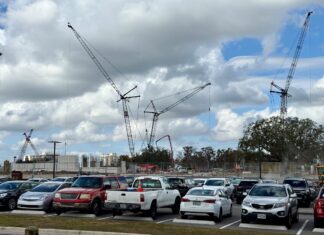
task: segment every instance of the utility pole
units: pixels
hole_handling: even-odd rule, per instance
[[[61,143],[60,141],[50,140],[52,141],[48,141],[48,143],[53,143],[54,145],[53,160],[53,180],[55,177],[55,172],[56,158],[56,145],[57,143]]]

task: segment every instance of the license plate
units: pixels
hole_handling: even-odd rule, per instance
[[[193,201],[193,205],[200,206],[201,204],[201,202],[197,201]]]
[[[120,208],[122,209],[126,209],[126,204],[120,204]]]
[[[266,219],[266,214],[257,214],[257,219]]]

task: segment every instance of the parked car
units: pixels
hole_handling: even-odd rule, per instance
[[[234,191],[234,186],[231,184],[229,179],[227,178],[211,178],[207,179],[203,186],[204,188],[209,189],[218,189],[218,188],[223,190],[229,197],[232,197],[233,189]]]
[[[181,196],[178,190],[172,189],[167,180],[167,178],[160,176],[142,176],[135,179],[131,189],[129,189],[126,191],[120,191],[116,190],[112,191],[107,191],[105,204],[105,208],[113,210],[113,215],[121,215],[124,211],[139,212],[143,212],[149,215],[152,219],[156,219],[157,213],[158,208],[168,207],[172,209],[173,214],[179,214]]]
[[[42,183],[40,182],[47,182],[48,180],[44,178],[31,178],[29,179],[27,180],[29,181]]]
[[[48,181],[50,182],[45,182],[22,194],[19,198],[17,204],[17,208],[22,209],[34,209],[43,210],[46,212],[51,212],[52,210],[52,204],[54,196],[55,193],[59,190],[71,186],[71,182],[64,182]]]
[[[314,227],[319,227],[324,225],[324,187],[322,187],[319,191],[318,195],[315,200],[314,203]]]
[[[168,183],[170,184],[171,188],[177,189],[182,197],[187,193],[189,189],[193,187],[194,185],[193,181],[190,180],[192,179],[188,179],[184,177],[168,177]]]
[[[180,212],[181,218],[186,219],[188,214],[192,215],[193,214],[205,214],[210,216],[215,222],[221,221],[224,215],[232,216],[232,202],[228,195],[220,188],[214,188],[208,189],[201,187],[196,187],[189,190],[185,196],[181,199]]]
[[[21,194],[33,188],[39,184],[38,182],[24,181],[8,181],[1,184],[0,185],[0,205],[1,207],[5,207],[11,210],[15,209],[17,205],[17,201]]]
[[[269,223],[269,221],[276,221],[285,224],[288,229],[291,228],[293,222],[297,222],[299,220],[298,205],[297,195],[293,190],[290,185],[286,184],[255,184],[243,201],[241,211],[241,223],[248,223],[251,221],[255,221]]]
[[[289,178],[285,178],[283,182],[285,184],[289,184],[293,188],[294,192],[296,192],[299,203],[299,205],[302,205],[308,208],[312,200],[311,195],[311,191],[306,179],[302,178],[295,178],[287,177]]]
[[[199,187],[201,186],[206,182],[207,178],[193,178],[194,184],[194,186]]]
[[[56,177],[52,179],[49,181],[56,182],[73,182],[74,180],[74,178],[72,177]]]
[[[126,189],[128,185],[120,182],[118,177],[112,176],[93,175],[89,176],[81,176],[75,181],[73,183],[71,187],[62,189],[56,192],[54,196],[53,205],[53,209],[58,216],[63,212],[71,210],[87,210],[92,212],[96,215],[100,215],[104,206],[104,202],[106,198],[106,190],[116,190],[121,188]]]
[[[9,177],[0,177],[0,184],[5,182],[10,181],[13,179]]]
[[[253,186],[261,181],[257,179],[242,179],[238,186],[236,190],[236,196],[235,194],[236,200],[236,201],[238,204],[242,204],[241,203],[248,193],[248,192]]]

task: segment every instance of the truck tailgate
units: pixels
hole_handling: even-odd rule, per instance
[[[107,195],[107,197],[106,202],[111,203],[140,203],[140,192],[132,191],[106,191]]]

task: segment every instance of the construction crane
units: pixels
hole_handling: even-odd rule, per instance
[[[152,99],[150,102],[154,111],[146,111],[145,109],[144,113],[151,113],[153,114],[153,118],[150,135],[148,142],[148,147],[152,146],[153,141],[154,142],[156,130],[157,122],[160,115],[170,110],[179,104],[183,102],[191,97],[197,93],[202,90],[207,86],[211,85],[211,83],[206,83],[206,84],[193,89],[193,91],[174,103],[160,111],[157,111]]]
[[[162,136],[162,137],[155,141],[156,145],[157,148],[157,143],[164,138],[167,137],[169,142],[170,148],[170,160],[171,160],[173,165],[174,165],[173,150],[171,139],[170,135],[164,135],[166,136]]]
[[[282,88],[276,84],[272,81],[271,83],[271,87],[270,92],[279,94],[281,99],[280,113],[280,117],[283,119],[286,117],[287,113],[287,98],[291,96],[288,92],[292,78],[293,78],[294,74],[298,61],[301,51],[306,34],[309,23],[310,17],[313,11],[309,11],[311,12],[308,12],[302,28],[300,33],[296,49],[293,58],[288,74],[286,82],[285,88]],[[277,89],[278,90],[272,90],[273,87]]]
[[[23,134],[25,137],[25,141],[20,151],[18,158],[18,160],[23,160],[23,158],[26,152],[28,145],[30,145],[34,151],[35,153],[35,155],[36,159],[39,155],[39,154],[36,148],[32,142],[31,141],[31,137],[33,130],[34,129],[31,129],[28,135],[24,132]]]
[[[139,95],[133,96],[127,96],[130,92],[137,88],[137,86],[136,86],[124,94],[121,93],[114,82],[101,64],[94,54],[80,35],[72,26],[69,22],[68,27],[73,31],[76,38],[77,38],[81,45],[87,53],[98,68],[99,70],[108,82],[109,82],[120,98],[117,102],[122,101],[124,119],[126,128],[126,130],[128,141],[129,148],[131,156],[134,156],[135,152],[134,145],[131,128],[129,114],[127,104],[131,98],[136,98],[140,97]]]

